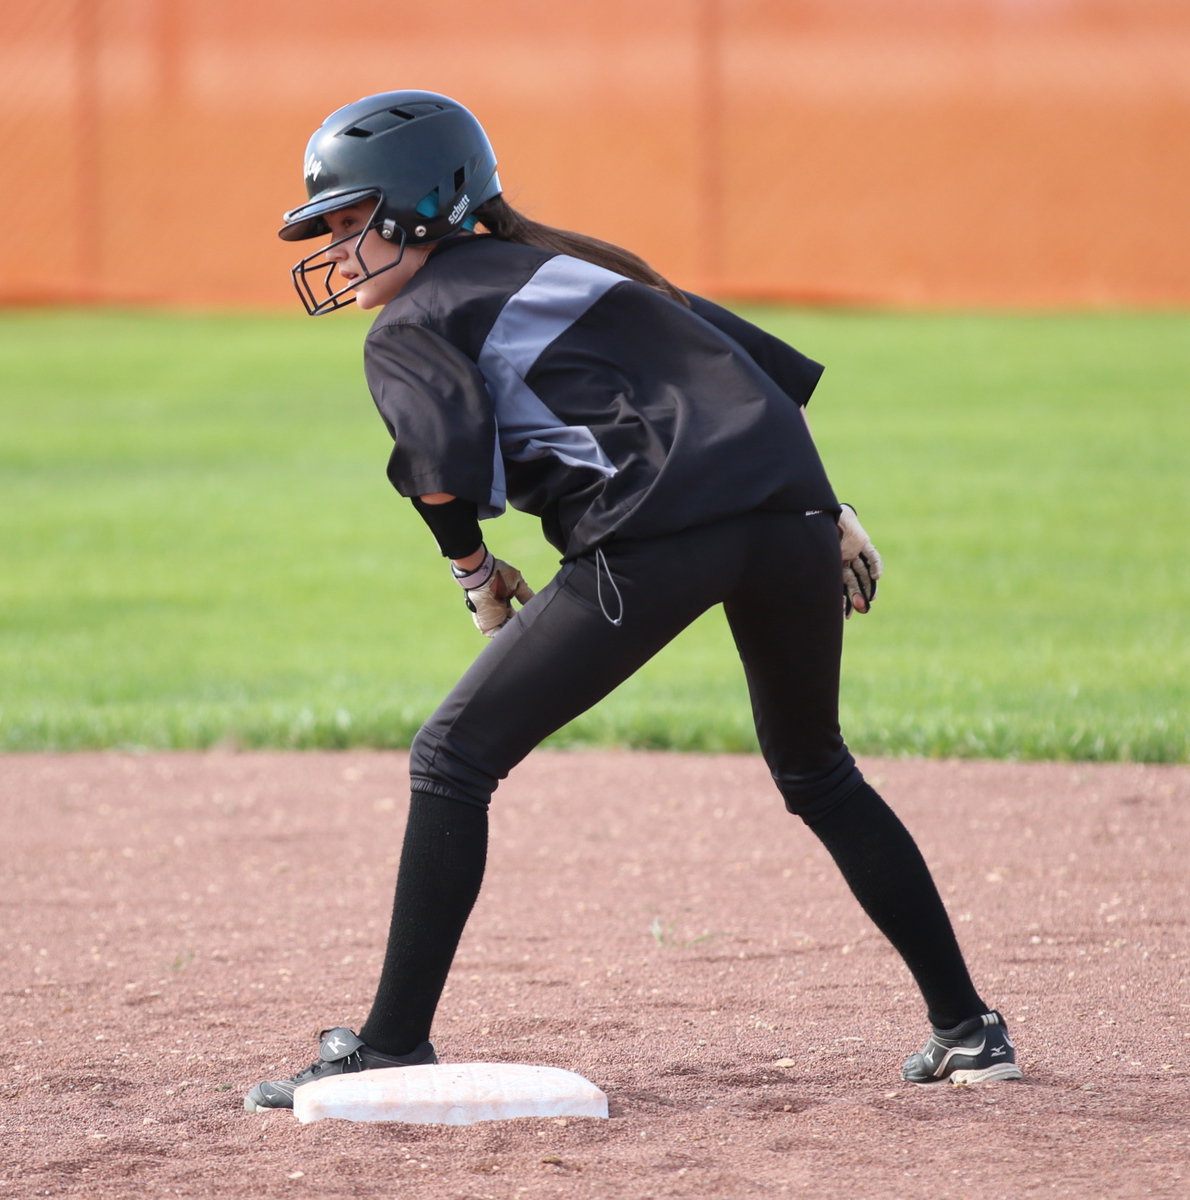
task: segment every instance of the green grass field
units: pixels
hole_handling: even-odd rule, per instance
[[[364,386],[359,354],[366,318],[52,311],[0,313],[0,546],[0,749],[402,746],[481,645],[426,530],[384,479],[388,440]],[[750,309],[749,314],[829,366],[809,414],[839,494],[856,505],[887,561],[875,614],[848,623],[843,705],[848,741],[860,753],[1106,760],[1187,761],[1187,384],[1190,379],[1190,322],[1181,314],[1008,315],[896,314]],[[713,612],[595,711],[558,734],[555,743],[734,751],[754,748],[742,680],[722,621]],[[540,583],[557,560],[530,519],[511,513],[488,530],[491,543]]]

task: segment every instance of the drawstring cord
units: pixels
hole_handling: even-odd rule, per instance
[[[595,553],[596,576],[597,598],[602,612],[605,617],[614,627],[620,627],[624,614],[624,603],[609,566],[601,548],[596,548]],[[613,618],[606,608],[602,594],[601,575],[605,571],[619,607],[619,615]]]
[[[622,623],[625,610],[623,598],[617,585],[602,549],[597,547],[594,553],[596,572],[596,584],[597,598],[601,611],[606,619],[615,627],[619,627]],[[614,618],[608,610],[603,598],[601,576],[606,573],[617,603],[619,612]],[[804,515],[808,516],[823,515],[829,515],[827,510],[807,510]]]

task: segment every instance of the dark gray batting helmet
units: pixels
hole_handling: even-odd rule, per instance
[[[403,256],[405,245],[434,243],[461,229],[471,229],[475,208],[501,192],[494,153],[484,130],[467,108],[443,95],[421,91],[397,91],[367,97],[333,112],[309,140],[303,169],[309,201],[285,214],[279,237],[292,242],[330,234],[326,214],[373,198],[376,205],[364,231],[341,239],[302,259],[292,270],[293,282],[308,313],[318,315],[354,303],[354,288],[374,274],[362,257],[363,239],[372,228],[400,249],[396,260],[380,270],[391,269]],[[364,276],[337,290],[334,286],[335,264],[327,252],[351,239]]]
[[[395,240],[399,228],[410,245],[437,241],[458,229],[481,203],[501,193],[495,156],[487,136],[475,117],[464,106],[445,96],[425,91],[395,91],[366,97],[332,113],[310,139],[306,152],[304,171],[308,202],[286,213],[279,237],[290,242],[328,234],[324,214],[374,196],[380,201],[372,224],[385,236]]]

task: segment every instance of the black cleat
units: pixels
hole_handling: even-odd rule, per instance
[[[985,1082],[1022,1079],[1022,1073],[1016,1064],[1015,1050],[1001,1015],[994,1011],[968,1020],[949,1030],[934,1030],[920,1053],[912,1055],[904,1064],[903,1079],[916,1083],[930,1083],[948,1079],[955,1085]]]
[[[254,1086],[245,1097],[244,1107],[248,1112],[266,1109],[293,1108],[294,1091],[298,1087],[321,1078],[372,1069],[434,1064],[438,1061],[434,1046],[427,1040],[407,1055],[390,1056],[371,1049],[351,1030],[342,1027],[322,1032],[318,1061],[284,1081],[264,1081]]]

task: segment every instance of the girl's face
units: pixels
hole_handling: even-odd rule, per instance
[[[365,229],[375,210],[376,202],[370,199],[329,213],[324,217],[331,231],[331,241],[356,235],[353,239],[327,249],[327,261],[334,263],[339,287],[356,285],[354,291],[357,305],[363,310],[382,307],[395,297],[424,263],[432,246],[406,246],[402,255],[399,246],[386,240],[374,229],[368,230],[356,254],[358,234]],[[361,257],[367,269],[360,262]]]

